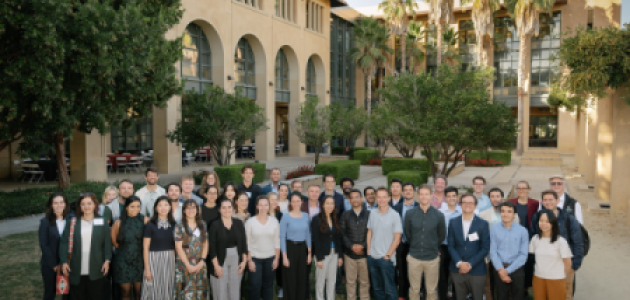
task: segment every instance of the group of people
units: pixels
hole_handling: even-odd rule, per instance
[[[523,180],[517,184],[518,198],[505,201],[503,191],[494,187],[485,195],[486,180],[480,176],[473,179],[473,192],[460,195],[457,188],[448,185],[446,177],[436,175],[433,187],[392,180],[390,187],[355,189],[353,179],[325,175],[323,192],[318,184],[302,188],[302,181],[293,181],[289,186],[280,182],[280,169],[271,170],[271,183],[263,187],[253,184],[254,167],[246,164],[241,171],[242,183],[227,182],[222,187],[216,172],[206,172],[199,189],[195,191],[194,178],[187,176],[162,188],[157,184],[159,177],[156,168],[147,168],[145,175],[147,185],[135,192],[131,181],[123,180],[105,190],[100,204],[94,192],[84,192],[72,205],[63,193],[51,194],[40,226],[41,268],[44,284],[44,299],[54,299],[57,270],[70,278],[70,299],[197,299],[234,300],[243,298],[271,300],[275,297],[291,300],[311,299],[310,277],[314,267],[316,300],[333,299],[342,292],[344,282],[347,299],[401,299],[419,300],[423,293],[428,300],[441,299],[524,299],[532,285],[534,299],[571,299],[575,288],[575,275],[584,256],[581,232],[582,215],[579,203],[564,192],[564,178],[560,175],[550,177],[550,189],[543,191],[540,202],[529,198],[529,184]],[[338,182],[343,193],[334,191]]]

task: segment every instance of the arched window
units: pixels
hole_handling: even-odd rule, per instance
[[[235,52],[235,64],[236,86],[242,87],[242,93],[254,101],[256,98],[255,73],[255,61],[253,52],[250,44],[245,38],[241,38],[238,43]]]
[[[275,69],[275,101],[280,102],[290,102],[289,79],[289,68],[287,59],[284,52],[281,48],[276,56]]]
[[[193,89],[200,92],[204,90],[206,84],[212,84],[211,67],[211,52],[208,40],[202,30],[198,25],[191,23],[186,28],[182,38],[183,48],[183,57],[181,61],[181,76],[187,80],[185,86],[185,90],[192,90]]]
[[[317,81],[314,64],[311,58],[310,57],[307,64],[306,77],[306,93],[307,95],[316,96],[316,81]]]

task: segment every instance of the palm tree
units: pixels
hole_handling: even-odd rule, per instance
[[[428,23],[435,24],[437,32],[436,34],[437,38],[437,66],[439,67],[441,63],[442,49],[442,43],[443,33],[442,35],[443,25],[452,23],[454,20],[454,16],[453,12],[454,6],[454,0],[429,0],[429,18]]]
[[[410,58],[409,65],[410,73],[415,74],[415,64],[414,60],[423,61],[425,57],[425,53],[418,47],[418,43],[419,43],[424,39],[425,31],[422,22],[411,21],[408,27],[407,40],[405,44],[407,48],[406,52],[410,53]]]
[[[526,50],[527,41],[530,41],[532,36],[538,36],[539,32],[540,19],[540,13],[551,13],[555,0],[505,0],[509,13],[514,20],[518,35],[520,40],[519,49],[518,74],[518,122],[522,125],[524,121],[524,99],[528,92],[525,83],[525,69],[528,56]],[[524,151],[524,139],[522,127],[518,132],[517,147],[517,155],[522,155]]]
[[[406,41],[405,37],[408,30],[409,23],[415,16],[415,10],[418,6],[415,0],[385,0],[379,4],[378,8],[383,11],[385,21],[389,24],[393,35],[400,37],[401,45],[401,73],[406,70]]]
[[[469,3],[472,3],[472,18],[477,38],[477,52],[479,56],[478,66],[485,67],[489,66],[488,58],[484,50],[484,43],[489,44],[491,39],[493,38],[494,28],[494,22],[493,13],[500,9],[500,0],[461,0],[461,5],[463,6]]]

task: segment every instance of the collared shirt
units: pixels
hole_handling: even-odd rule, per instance
[[[397,199],[396,199],[392,196],[391,200],[389,201],[391,201],[391,205],[392,207],[399,203],[400,201],[404,201],[404,198],[403,200],[402,196]]]
[[[439,210],[441,209],[443,203],[446,203],[446,199],[445,197],[439,198],[435,195],[435,191],[432,196],[430,201],[430,205]]]
[[[529,237],[527,230],[524,227],[517,223],[513,223],[509,229],[501,221],[492,226],[490,231],[491,243],[489,255],[495,269],[500,269],[505,268],[508,272],[510,274],[522,267],[526,263],[528,255]],[[504,264],[508,264],[508,267],[504,267]]]
[[[343,195],[344,203],[344,211],[347,211],[352,209],[352,206],[349,200],[350,199],[347,199],[345,195]]]
[[[154,191],[149,191],[146,186],[136,192],[135,194],[141,201],[141,213],[142,213],[149,217],[154,214],[154,204],[158,197],[166,195],[164,188],[157,186]]]
[[[377,209],[378,209],[378,205],[377,205],[376,201],[375,201],[373,206],[369,206],[371,205],[366,201],[365,200],[366,208],[369,212],[370,211]]]
[[[463,228],[464,238],[465,241],[468,240],[468,236],[469,230],[472,224],[472,222],[474,219],[474,217],[472,218],[468,221],[464,220],[462,215],[462,224]]]
[[[408,204],[407,206],[405,202],[403,202],[401,219],[402,223],[403,224],[404,224],[405,218],[407,211],[413,209],[416,202],[415,201],[411,201],[413,202],[409,205]],[[406,238],[404,230],[403,233],[402,238],[403,242],[407,243],[407,239]]]
[[[312,221],[312,218],[315,216],[320,213],[320,207],[318,206],[311,206],[309,203],[308,207],[309,213],[308,211],[309,221]]]
[[[444,202],[439,210],[443,213],[445,221],[446,231],[448,235],[448,227],[451,219],[455,218],[461,215],[462,211],[461,206],[457,205],[454,211],[450,211],[446,202]],[[447,237],[442,244],[447,246],[447,239],[448,241]]]
[[[478,203],[476,209],[475,213],[478,215],[481,212],[491,207],[492,205],[488,196],[484,194],[482,194],[481,197],[478,197],[477,200]]]
[[[439,254],[439,247],[446,237],[446,229],[444,216],[440,211],[431,206],[425,212],[419,205],[408,212],[409,216],[405,219],[404,228],[410,243],[409,251],[409,255],[416,259],[426,261],[435,259]]]
[[[402,233],[402,228],[401,219],[397,212],[393,208],[388,208],[386,212],[382,214],[379,209],[371,213],[368,220],[367,228],[372,232],[370,246],[370,256],[375,259],[381,259],[387,254],[394,240],[394,233]],[[395,251],[390,259],[395,266],[396,263]]]

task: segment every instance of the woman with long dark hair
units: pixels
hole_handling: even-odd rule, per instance
[[[245,225],[249,255],[248,263],[249,267],[249,283],[250,299],[256,299],[262,295],[262,300],[273,300],[273,279],[274,271],[278,268],[280,253],[280,230],[279,223],[276,218],[269,215],[269,209],[270,203],[266,196],[259,196],[256,205],[256,215],[248,220]]]
[[[67,256],[67,253],[59,253],[59,243],[70,214],[70,207],[66,196],[60,192],[55,192],[49,198],[46,207],[45,217],[41,219],[39,229],[39,242],[42,255],[40,262],[42,275],[44,284],[44,300],[54,300],[56,295],[56,273],[61,267],[59,258],[60,254]]]
[[[308,214],[301,211],[302,201],[301,194],[297,192],[293,192],[290,198],[289,213],[283,215],[280,225],[280,237],[281,249],[283,257],[283,282],[284,297],[287,299],[307,299],[308,297],[306,288],[307,284],[307,267],[311,262],[311,237]]]
[[[563,237],[559,235],[558,221],[556,216],[551,210],[543,209],[539,212],[538,219],[538,226],[540,234],[534,235],[530,241],[529,250],[535,257],[535,262],[533,282],[533,287],[534,299],[539,300],[554,300],[566,298],[566,274],[570,271],[572,254],[567,242]]]
[[[109,227],[103,218],[98,215],[98,201],[94,193],[82,193],[77,206],[77,216],[72,237],[73,243],[71,262],[68,262],[67,254],[69,250],[71,228],[73,221],[67,222],[62,235],[59,256],[64,275],[69,275],[70,287],[70,299],[75,300],[102,300],[105,286],[105,276],[109,271],[112,254],[112,243]]]
[[[230,181],[228,183],[227,181],[223,189],[223,193],[220,198],[221,200],[224,199],[228,199],[233,202],[236,200],[236,197],[238,193],[238,189],[236,184],[234,182]]]
[[[144,230],[143,249],[144,271],[144,278],[142,286],[142,300],[153,300],[170,299],[173,294],[173,290],[175,279],[175,244],[174,235],[175,221],[172,215],[172,208],[168,196],[159,196],[154,203],[154,213],[150,221],[145,226]]]
[[[205,193],[206,194],[200,195],[204,198],[204,202],[201,208],[201,215],[202,219],[206,224],[209,227],[213,221],[217,220],[220,217],[219,210],[217,206],[218,195],[219,191],[217,186],[211,185],[204,189]]]
[[[208,251],[208,236],[206,224],[201,219],[201,214],[199,211],[199,207],[195,200],[191,199],[185,201],[182,207],[183,211],[182,223],[177,223],[174,232],[176,257],[175,280],[175,290],[173,299],[178,300],[206,300],[208,296],[208,284],[207,277],[206,258]]]
[[[316,299],[321,300],[326,299],[331,300],[335,300],[335,292],[337,268],[343,266],[343,259],[339,256],[342,252],[342,238],[337,219],[337,215],[334,197],[326,195],[320,204],[320,213],[313,217],[311,224],[311,230],[314,258],[317,265],[316,274]],[[324,286],[326,286],[326,293],[324,293]]]
[[[233,208],[233,202],[226,198],[221,200],[219,204],[220,208],[221,218],[213,223],[210,227],[209,232],[209,240],[210,247],[208,257],[210,261],[212,278],[210,278],[212,286],[213,298],[219,300],[235,300],[240,299],[240,287],[247,260],[247,246],[244,226],[242,221],[232,216]]]
[[[136,300],[140,299],[141,285],[143,278],[143,271],[144,267],[143,260],[143,240],[144,226],[146,222],[145,218],[140,212],[142,204],[140,199],[136,196],[131,196],[126,199],[124,207],[120,217],[114,224],[111,231],[112,243],[117,249],[117,254],[113,264],[114,282],[119,284],[121,288],[123,300],[131,300],[132,289]]]

